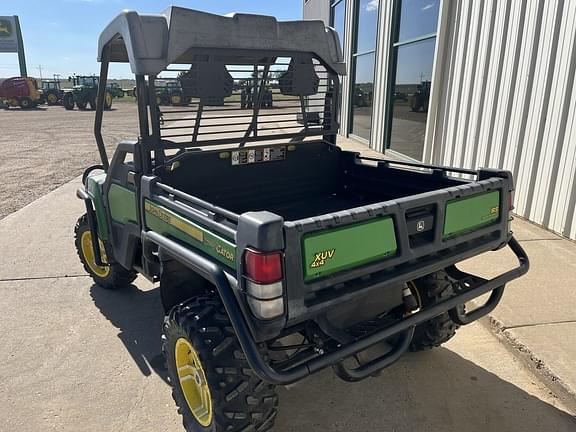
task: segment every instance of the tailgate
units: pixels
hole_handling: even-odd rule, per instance
[[[420,265],[429,267],[448,257],[453,257],[477,254],[480,248],[490,250],[504,244],[508,237],[508,209],[502,210],[508,204],[511,194],[511,182],[506,178],[492,178],[436,191],[308,219],[287,224],[287,241],[300,250],[299,270],[293,267],[291,283],[298,283],[295,276],[311,290],[321,289],[392,268],[397,272],[403,268],[416,269]]]

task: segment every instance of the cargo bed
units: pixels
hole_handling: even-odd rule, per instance
[[[239,214],[249,211],[268,211],[278,214],[288,221],[293,221],[415,195],[464,184],[469,181],[446,176],[444,171],[433,172],[426,170],[388,169],[384,166],[377,167],[373,164],[361,162],[353,152],[342,151],[337,147],[324,142],[287,146],[275,146],[284,152],[284,159],[268,162],[233,165],[234,152],[194,152],[184,153],[170,166],[178,166],[171,171],[164,167],[156,170],[162,182],[190,195],[197,196],[218,206]]]

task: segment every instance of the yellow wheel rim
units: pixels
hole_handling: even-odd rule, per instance
[[[106,107],[110,107],[112,104],[112,98],[111,94],[107,93],[105,96],[105,103]]]
[[[175,348],[175,360],[180,386],[185,397],[187,404],[198,423],[205,427],[211,425],[213,414],[211,396],[209,388],[203,368],[198,355],[189,341],[184,338],[179,338],[176,343]]]
[[[176,95],[172,96],[171,100],[173,104],[180,104],[181,102],[181,97],[179,95]]]
[[[53,94],[49,94],[48,97],[48,101],[52,103],[56,103],[58,99],[57,100],[57,96]]]
[[[93,273],[99,277],[104,278],[108,276],[110,272],[110,266],[99,266],[96,264],[92,245],[92,237],[90,231],[85,231],[81,237],[81,243],[82,253],[89,267]],[[107,262],[107,258],[102,240],[98,239],[100,250],[101,258],[103,262]]]

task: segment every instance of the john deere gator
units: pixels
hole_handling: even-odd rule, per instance
[[[165,311],[162,340],[157,344],[164,354],[173,395],[187,431],[266,431],[272,429],[278,406],[277,386],[292,384],[328,367],[345,381],[357,381],[373,376],[399,359],[404,352],[430,349],[450,340],[461,326],[476,320],[496,307],[508,283],[527,272],[530,261],[510,230],[514,183],[510,172],[487,168],[473,170],[362,156],[337,146],[339,78],[346,70],[336,32],[319,21],[278,22],[273,17],[241,14],[225,17],[174,7],[154,16],[125,10],[106,27],[99,38],[100,84],[96,98],[95,135],[102,165],[87,169],[78,195],[87,209],[75,227],[76,248],[86,271],[114,300],[116,291],[129,287],[139,275],[155,283]],[[139,136],[118,143],[110,161],[101,131],[106,100],[106,81],[110,62],[129,63],[137,83]],[[468,258],[508,247],[518,259],[518,266],[488,279],[460,270],[457,264]],[[156,81],[179,76],[187,106],[159,106],[156,100]],[[242,107],[236,90],[250,79],[254,104]],[[261,110],[263,97],[272,85],[279,87],[274,110]],[[488,299],[471,311],[464,304],[488,292]],[[216,107],[205,102],[221,98],[225,104]]]

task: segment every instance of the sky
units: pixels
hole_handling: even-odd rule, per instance
[[[96,59],[98,37],[106,25],[123,9],[130,9],[145,13],[158,13],[172,5],[176,5],[218,14],[226,14],[232,12],[256,13],[275,16],[280,20],[302,19],[302,0],[180,0],[176,2],[153,0],[0,0],[0,16],[19,15],[25,46],[28,76],[40,77],[39,64],[44,78],[57,74],[67,77],[73,74],[91,74],[100,72]],[[0,53],[0,77],[19,76],[18,58],[16,54]],[[110,78],[131,78],[129,66],[115,64],[110,67]]]

